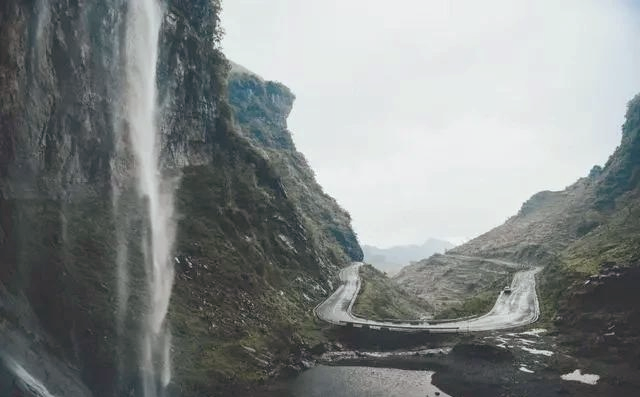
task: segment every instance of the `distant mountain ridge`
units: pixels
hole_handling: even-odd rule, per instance
[[[430,238],[420,245],[415,244],[394,246],[387,248],[379,248],[375,246],[367,245],[363,245],[364,261],[373,265],[379,269],[386,272],[396,272],[402,267],[408,265],[412,262],[427,258],[436,253],[442,253],[446,250],[453,248],[453,244],[447,241],[433,238]]]

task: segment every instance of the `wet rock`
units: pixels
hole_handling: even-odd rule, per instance
[[[311,347],[310,352],[314,355],[321,355],[327,352],[328,350],[327,345],[324,343],[318,343]]]
[[[455,346],[450,353],[453,358],[465,360],[482,360],[497,363],[511,362],[514,361],[514,356],[509,350],[501,349],[492,345],[484,344],[468,343],[470,344],[459,344]]]

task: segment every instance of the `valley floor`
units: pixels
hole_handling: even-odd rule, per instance
[[[360,290],[362,282],[359,271],[363,264],[358,262],[342,270],[340,274],[340,279],[342,283],[334,293],[315,310],[318,317],[333,324],[360,327],[383,328],[395,331],[406,331],[427,330],[435,333],[442,332],[446,333],[487,331],[520,327],[537,321],[540,312],[537,294],[535,276],[542,268],[537,268],[522,270],[516,273],[510,286],[510,292],[501,292],[498,296],[495,304],[489,313],[479,317],[464,319],[458,321],[436,322],[431,320],[406,322],[401,321],[380,321],[358,317],[352,313],[352,308]],[[520,265],[510,264],[519,267]]]
[[[351,392],[353,396],[366,396],[380,381],[378,377],[385,375],[384,383],[398,385],[400,391],[407,377],[406,373],[390,371],[379,373],[373,368],[392,368],[433,374],[433,384],[444,393],[453,397],[536,396],[634,396],[640,388],[638,370],[622,365],[576,357],[568,346],[564,345],[561,338],[543,329],[532,329],[512,332],[499,331],[449,340],[437,340],[435,335],[422,334],[424,345],[407,350],[382,351],[356,350],[325,353],[319,361],[326,365],[337,366],[356,367],[364,369],[356,373]],[[375,330],[352,330],[359,335],[352,335],[351,341],[374,339]],[[435,395],[430,393],[429,385],[423,384],[421,389],[410,389],[409,396]],[[304,381],[296,380],[289,391],[292,396]],[[314,387],[323,387],[323,380],[313,379]],[[325,389],[329,390],[336,382],[327,379]]]

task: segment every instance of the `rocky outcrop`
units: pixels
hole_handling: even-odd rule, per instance
[[[600,274],[591,276],[572,287],[572,293],[564,295],[560,303],[560,308],[554,322],[562,332],[564,341],[574,347],[580,355],[597,359],[604,359],[610,362],[621,362],[626,363],[636,370],[640,367],[640,332],[638,331],[640,323],[640,311],[636,303],[640,297],[637,286],[640,281],[640,266],[633,264],[625,267],[605,263]]]
[[[240,65],[233,64],[229,82],[229,99],[234,111],[235,117],[241,132],[274,166],[278,174],[282,179],[287,195],[291,197],[307,228],[322,249],[321,254],[327,261],[362,261],[363,254],[351,225],[350,215],[338,205],[334,199],[325,193],[315,179],[314,174],[302,153],[298,152],[287,127],[287,118],[291,111],[295,97],[289,89],[281,83],[264,80]]]
[[[42,195],[57,197],[78,193],[103,193],[110,180],[115,130],[122,127],[121,94],[123,87],[123,40],[127,1],[111,0],[90,6],[74,0],[58,2],[38,1],[4,1],[1,12],[3,37],[0,85],[4,93],[1,104],[3,136],[0,143],[1,173],[12,177],[2,181],[2,195],[16,197]],[[169,1],[162,27],[158,71],[159,96],[162,108],[159,122],[163,133],[162,151],[165,167],[207,164],[214,143],[222,129],[215,125],[229,117],[224,100],[225,75],[228,66],[224,57],[215,47],[219,2],[201,1],[195,2]]]
[[[140,248],[133,243],[125,256],[132,266],[130,308],[123,332],[118,332],[115,319],[118,248],[117,224],[126,223],[124,239],[138,240],[145,215],[131,186],[118,186],[117,206],[127,211],[114,211],[114,182],[131,171],[131,163],[114,161],[119,131],[127,127],[122,115],[124,33],[128,1],[110,0],[88,4],[75,0],[56,1],[8,0],[0,5],[0,139],[0,288],[17,303],[0,311],[0,340],[13,340],[9,332],[19,332],[26,345],[38,347],[33,354],[18,350],[12,353],[24,368],[42,368],[39,361],[54,361],[65,377],[77,376],[95,396],[140,395],[140,367],[135,361],[144,288]],[[265,154],[245,133],[237,133],[227,97],[228,63],[218,48],[220,3],[216,0],[166,1],[160,39],[157,79],[163,172],[179,180],[176,195],[178,229],[175,251],[176,279],[168,317],[171,324],[176,368],[171,390],[180,395],[224,394],[230,385],[261,381],[275,375],[286,365],[297,365],[312,337],[313,306],[330,291],[338,267],[351,257],[357,258],[359,248],[344,211],[327,212],[321,217],[303,206],[283,171],[283,161]],[[55,384],[59,395],[72,395],[76,380],[50,379],[45,386]],[[268,92],[278,113],[286,108],[287,95],[277,97]],[[315,182],[308,182],[309,189],[320,189]],[[308,168],[299,175],[313,175]],[[332,201],[324,194],[321,201]]]

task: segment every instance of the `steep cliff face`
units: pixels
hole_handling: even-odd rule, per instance
[[[282,178],[286,192],[295,204],[314,240],[321,248],[321,256],[330,263],[362,260],[363,254],[351,225],[350,215],[338,205],[336,201],[324,192],[318,183],[303,154],[297,151],[287,127],[287,118],[291,111],[295,97],[287,87],[277,82],[266,81],[239,65],[232,65],[229,83],[229,98],[235,114],[237,122],[243,135],[273,164],[277,172]]]
[[[140,368],[134,357],[139,354],[140,322],[146,289],[140,264],[144,252],[137,242],[146,217],[134,188],[131,161],[116,161],[117,146],[129,144],[118,137],[128,128],[122,116],[123,70],[128,1],[113,0],[89,4],[77,1],[9,0],[0,5],[0,134],[0,293],[4,304],[0,306],[0,338],[3,354],[0,387],[17,387],[14,381],[5,381],[5,375],[19,377],[12,359],[57,395],[141,395]],[[227,101],[228,62],[216,47],[219,39],[219,1],[167,1],[160,36],[157,76],[162,172],[179,181],[176,192],[177,236],[174,258],[176,277],[168,316],[173,334],[174,377],[169,388],[178,395],[208,395],[225,389],[229,384],[256,381],[277,373],[283,365],[296,365],[306,346],[314,341],[312,306],[330,291],[337,267],[350,257],[358,257],[359,248],[343,211],[332,225],[302,210],[297,196],[289,191],[281,163],[266,155],[244,135],[233,130],[232,110]],[[122,331],[118,331],[116,316],[119,259],[129,263],[131,296]],[[131,242],[125,255],[118,249],[121,238]]]
[[[2,48],[2,120],[3,134],[0,146],[2,174],[12,176],[11,180],[4,180],[2,186],[4,195],[57,197],[79,192],[90,195],[109,182],[111,169],[109,162],[114,151],[114,134],[121,120],[119,99],[123,90],[123,41],[127,2],[120,0],[105,1],[91,6],[72,0],[57,2],[24,0],[3,2],[1,15],[3,39]],[[164,161],[168,166],[206,163],[218,130],[214,127],[220,110],[218,104],[224,93],[226,61],[215,47],[216,15],[220,6],[215,2],[204,1],[194,2],[173,1],[168,3],[161,34],[158,80],[163,115],[159,121],[163,134]]]

